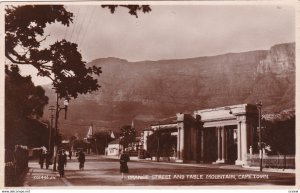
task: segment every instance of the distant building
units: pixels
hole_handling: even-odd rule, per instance
[[[70,145],[70,141],[68,140],[62,140],[62,141],[60,145],[60,149],[69,150],[71,149]]]
[[[147,150],[148,149],[147,144],[147,137],[153,134],[153,130],[151,128],[147,128],[143,130],[143,136],[142,141],[143,145],[143,149]]]
[[[88,129],[88,131],[86,137],[88,139],[93,138],[93,133],[94,135],[93,130],[93,125],[91,125]]]
[[[183,114],[179,113],[175,116],[153,125],[149,128],[144,130],[143,140],[144,142],[144,149],[147,150],[147,137],[157,130],[164,132],[168,132],[177,137],[176,156],[175,158],[177,162],[198,162],[231,163],[238,165],[246,165],[250,147],[257,147],[257,140],[255,136],[258,118],[258,111],[256,105],[246,104],[232,106],[222,107],[211,109],[198,110],[193,112],[193,114]]]
[[[121,153],[120,152],[123,148],[124,147],[120,144],[120,140],[118,139],[116,139],[112,141],[108,144],[108,146],[105,150],[105,155],[112,156],[117,156]]]
[[[134,142],[128,144],[128,150],[133,151],[138,151],[142,146],[142,142],[143,138],[142,140],[143,137],[142,136],[139,136],[135,137],[135,138]]]
[[[110,131],[110,138],[115,139],[116,138],[114,132],[112,131]]]
[[[92,151],[92,145],[90,144],[94,143],[95,140],[94,135],[93,129],[93,125],[91,124],[88,129],[88,131],[86,137],[84,138],[84,142],[88,144],[87,153],[91,153]]]

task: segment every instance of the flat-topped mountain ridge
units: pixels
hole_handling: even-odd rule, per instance
[[[69,103],[68,121],[60,121],[64,128],[65,133],[69,134],[75,132],[84,135],[87,131],[88,125],[92,123],[97,130],[117,130],[121,126],[135,120],[135,126],[139,129],[146,127],[160,119],[168,117],[180,112],[190,112],[194,110],[246,103],[255,103],[262,100],[264,114],[274,114],[295,109],[295,43],[286,43],[272,46],[269,50],[261,50],[238,53],[231,53],[215,56],[208,56],[193,58],[130,62],[126,60],[112,57],[96,59],[86,65],[92,65],[101,66],[103,72],[98,78],[101,87],[99,91],[79,97]],[[54,104],[55,95],[45,87],[51,103]],[[49,112],[45,112],[45,116],[49,116]]]

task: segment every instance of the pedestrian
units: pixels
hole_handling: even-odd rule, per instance
[[[65,160],[65,156],[64,156],[62,151],[59,151],[58,158],[58,169],[60,177],[64,177],[64,170]]]
[[[67,156],[65,150],[62,150],[63,159],[64,165],[65,168],[67,165]]]
[[[40,151],[40,156],[39,160],[40,168],[43,169],[45,157],[45,154],[43,150]]]
[[[124,173],[128,173],[129,171],[128,167],[127,162],[130,161],[129,155],[128,155],[126,151],[124,152],[122,152],[120,158],[120,172],[122,176],[122,180],[124,180]]]
[[[51,154],[49,151],[47,151],[45,160],[46,164],[46,169],[50,168],[49,167],[49,165],[53,164],[51,162],[51,157],[52,159]]]
[[[70,149],[69,154],[69,160],[71,160],[72,155],[72,151]]]
[[[80,170],[84,170],[85,155],[82,150],[80,150],[78,158],[79,164],[79,168]]]

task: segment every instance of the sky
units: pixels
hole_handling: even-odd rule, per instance
[[[255,50],[266,50],[275,44],[291,42],[295,42],[295,11],[293,6],[283,5],[151,5],[151,13],[139,13],[137,18],[127,13],[129,11],[124,8],[118,8],[114,14],[98,5],[69,5],[65,7],[75,15],[73,24],[68,27],[57,24],[47,25],[46,34],[51,34],[45,43],[48,44],[58,40],[65,39],[77,43],[85,61],[89,62],[97,58],[116,57],[132,61],[188,58],[204,56],[210,56],[233,52],[239,52]],[[34,82],[38,84],[44,84],[49,83],[49,79],[38,79],[33,75]],[[20,70],[24,73],[34,74],[35,72],[29,68],[24,68]]]

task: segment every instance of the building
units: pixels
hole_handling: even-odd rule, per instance
[[[147,128],[143,130],[142,141],[143,149],[147,150],[148,149],[147,144],[147,137],[153,134],[153,130],[150,126],[150,128]]]
[[[62,140],[61,144],[60,145],[60,149],[63,149],[68,151],[71,149],[70,145],[71,147],[70,142],[69,140]]]
[[[112,141],[108,144],[108,146],[105,150],[105,155],[112,156],[118,156],[123,148],[124,147],[120,144],[120,140],[118,139],[116,139]]]
[[[147,150],[147,137],[157,130],[168,132],[177,137],[176,156],[176,162],[194,162],[225,163],[230,163],[238,165],[247,165],[247,157],[249,153],[250,145],[254,150],[257,145],[257,140],[255,136],[258,119],[258,111],[256,105],[246,104],[239,105],[229,106],[210,109],[198,110],[193,112],[193,114],[183,114],[179,113],[174,117],[172,117],[168,120],[152,125],[150,129],[144,129],[144,149]]]

